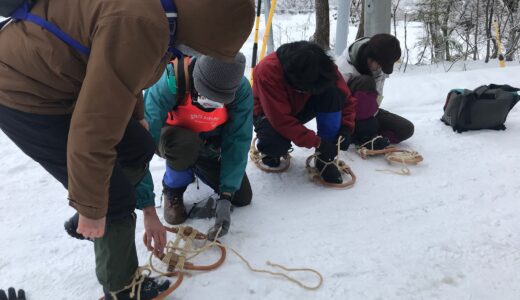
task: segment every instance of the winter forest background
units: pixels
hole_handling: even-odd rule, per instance
[[[391,33],[399,37],[403,51],[403,63],[418,65],[446,62],[452,63],[473,60],[482,60],[488,62],[499,57],[496,31],[497,27],[502,45],[502,52],[506,61],[519,61],[518,51],[520,44],[520,19],[519,0],[392,0],[392,18]],[[337,0],[280,0],[277,5],[275,18],[273,22],[275,48],[297,36],[288,32],[300,31],[302,39],[313,39],[325,48],[334,48],[335,36],[335,23],[338,5]],[[364,0],[352,0],[350,11],[350,27],[349,40],[363,36],[363,16]],[[292,22],[287,27],[282,20],[286,18],[293,18],[297,15],[308,17],[298,22]],[[309,24],[321,18],[315,31],[311,32]],[[326,27],[330,24],[330,30]]]

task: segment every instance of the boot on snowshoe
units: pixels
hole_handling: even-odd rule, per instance
[[[186,187],[178,188],[171,188],[164,186],[163,192],[164,202],[164,218],[166,222],[172,225],[178,225],[184,223],[188,217],[188,214],[184,205],[183,196]]]
[[[279,157],[266,156],[268,155],[262,157],[262,163],[266,166],[272,168],[279,168],[281,163],[281,158]]]
[[[366,148],[368,150],[381,150],[387,148],[391,144],[389,139],[385,137],[379,136],[377,136],[371,139],[367,139],[358,147],[362,148]]]
[[[159,282],[155,279],[145,276],[140,288],[136,286],[133,292],[132,287],[116,293],[114,298],[112,293],[105,291],[104,300],[135,300],[139,299],[144,300],[150,300],[155,298],[161,293],[165,291],[169,288],[170,284],[170,280],[166,280],[163,282]],[[137,293],[141,293],[138,295]]]
[[[336,164],[332,163],[338,154],[337,144],[330,142],[322,140],[320,147],[317,149],[318,155],[315,162],[315,166],[324,182],[335,184],[339,184],[343,183],[343,179],[341,173]]]

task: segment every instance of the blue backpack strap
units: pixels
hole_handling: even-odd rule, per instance
[[[88,56],[90,53],[90,48],[84,46],[61,30],[57,26],[38,16],[30,13],[31,5],[29,1],[25,1],[24,4],[14,11],[10,17],[14,20],[19,20],[28,21],[36,24],[42,27],[73,48],[79,52],[83,54]]]
[[[183,55],[179,50],[175,48],[175,44],[177,27],[177,9],[175,5],[172,0],[161,0],[161,3],[165,11],[169,26],[170,35],[170,39],[168,48],[168,52],[172,54],[177,58],[182,59]]]

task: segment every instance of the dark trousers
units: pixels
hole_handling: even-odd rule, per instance
[[[218,155],[210,156],[200,154],[206,151],[210,151],[210,147],[201,140],[198,133],[179,127],[169,126],[162,129],[159,145],[159,154],[167,160],[167,165],[177,172],[192,172],[203,182],[209,186],[217,193],[219,193],[221,163]],[[250,204],[252,199],[252,191],[250,183],[246,174],[244,174],[240,188],[235,192],[231,201],[234,206],[245,206]]]
[[[268,156],[276,157],[280,157],[287,154],[292,147],[291,140],[288,139],[280,135],[265,116],[254,116],[254,129],[258,140],[257,147],[260,152]],[[323,113],[327,114],[331,113],[335,113],[339,114],[341,119],[341,112],[344,106],[345,100],[345,96],[338,88],[334,87],[326,90],[324,93],[312,96],[305,105],[303,109],[295,117],[299,120],[301,124],[305,124],[315,118],[318,114]],[[322,132],[317,132],[319,136]]]
[[[116,146],[117,154],[117,160],[110,181],[106,231],[103,238],[95,239],[96,265],[96,271],[100,282],[106,290],[113,291],[119,290],[129,283],[137,265],[134,236],[135,226],[135,194],[134,185],[145,175],[146,166],[153,156],[155,149],[153,140],[147,131],[135,120],[131,120],[120,143]],[[67,163],[67,144],[71,115],[41,115],[25,113],[0,105],[0,129],[27,155],[37,162],[66,188],[68,184]],[[116,237],[125,235],[125,239]],[[112,232],[118,231],[119,235]]]
[[[376,84],[372,76],[363,75],[355,77],[347,83],[354,96],[358,98],[358,117],[360,114],[359,109],[374,106],[374,110],[372,113],[377,111],[377,115],[362,120],[356,119],[355,131],[353,137],[353,141],[358,144],[362,144],[370,140],[377,135],[381,135],[388,138],[390,142],[395,144],[403,141],[411,137],[414,132],[414,125],[409,120],[380,108],[378,109]],[[363,101],[367,101],[372,103],[360,103]],[[366,92],[375,92],[373,93],[364,93]]]

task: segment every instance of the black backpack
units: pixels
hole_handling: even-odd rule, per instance
[[[454,131],[459,133],[464,131],[484,129],[505,130],[506,128],[504,124],[509,112],[520,99],[518,92],[520,89],[506,85],[501,85],[491,84],[481,86],[474,90],[460,89],[453,89],[448,95],[444,107],[444,114],[441,119],[445,124],[452,127]]]

